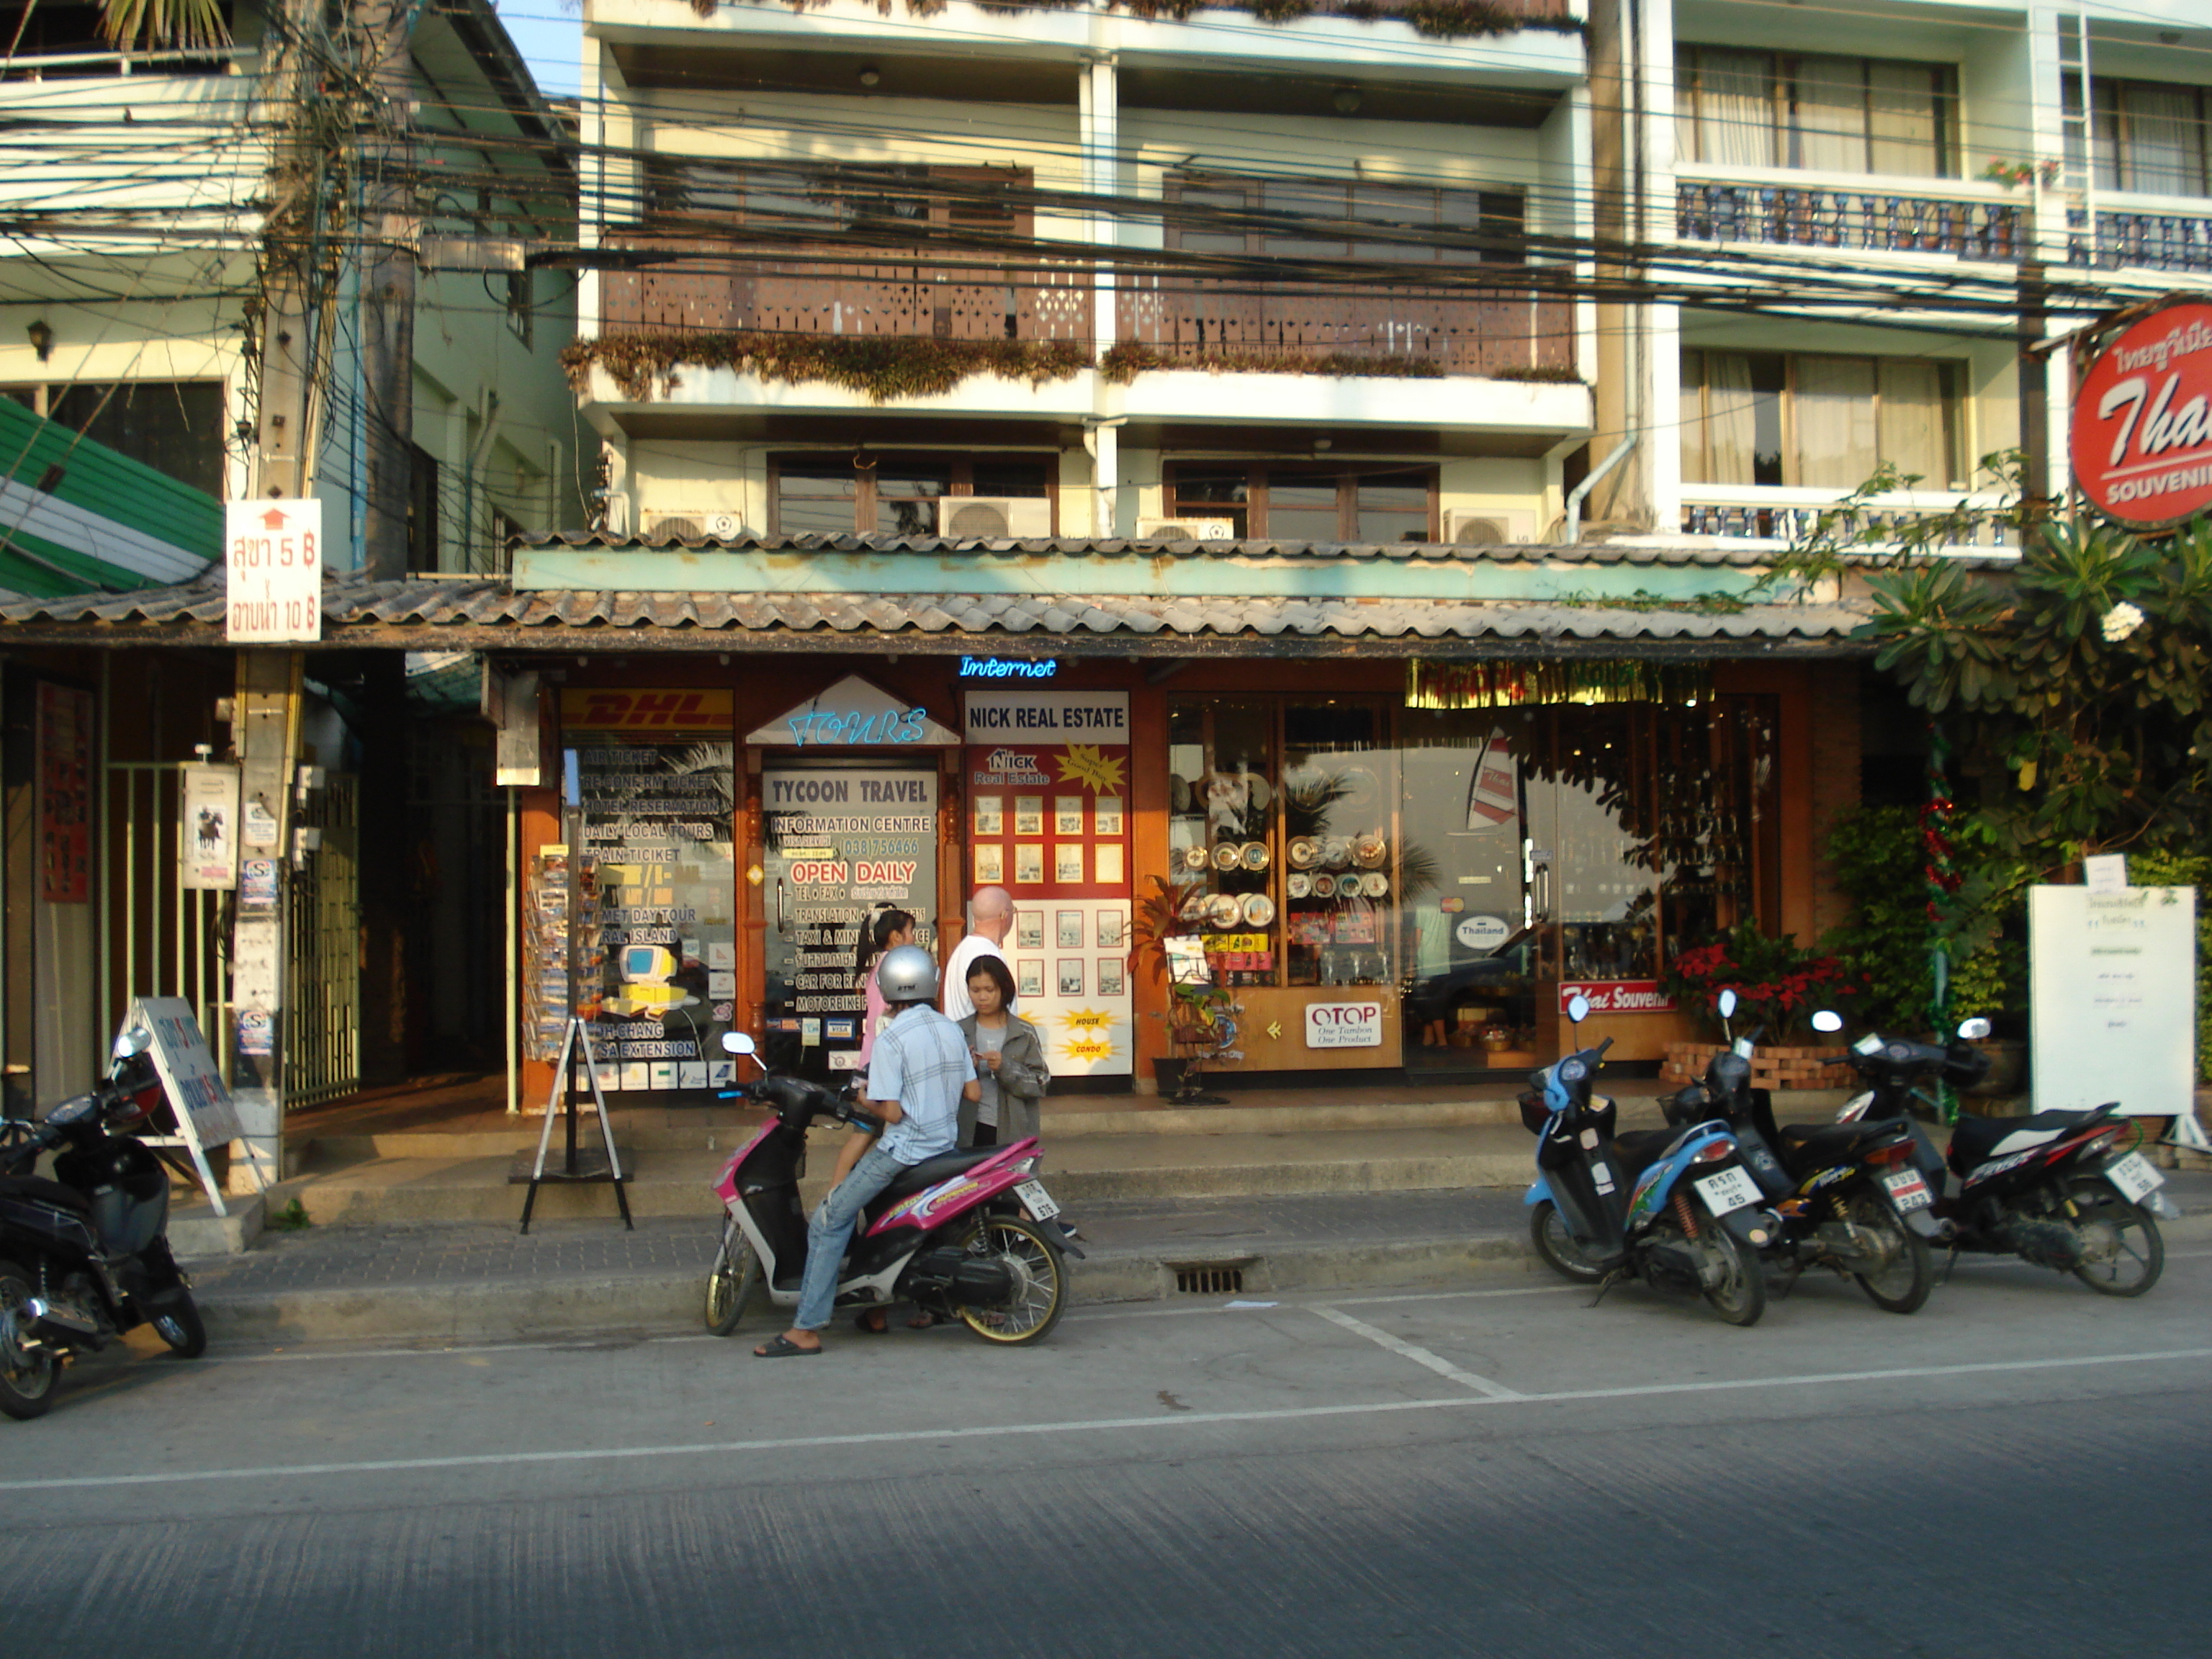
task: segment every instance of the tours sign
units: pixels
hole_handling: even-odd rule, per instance
[[[2074,402],[2070,445],[2076,484],[2100,513],[2132,529],[2155,530],[2172,527],[2212,508],[2212,302],[2186,302],[2166,307],[2119,331],[2083,375]]]

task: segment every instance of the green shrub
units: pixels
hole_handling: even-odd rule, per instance
[[[2212,893],[2212,854],[2132,853],[2129,860],[2130,884],[2141,886],[2194,886],[2197,890],[2197,1075],[2200,1082],[2212,1083],[2212,903],[2208,903],[2208,893]]]

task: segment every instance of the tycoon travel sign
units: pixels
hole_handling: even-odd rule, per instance
[[[2146,530],[2171,528],[2212,507],[2212,303],[2191,302],[2169,306],[2129,326],[2112,339],[2081,380],[2072,412],[2071,447],[2076,484],[2098,511],[2128,527]]]

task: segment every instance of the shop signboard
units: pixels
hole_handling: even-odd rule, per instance
[[[1311,1048],[1381,1048],[1384,1022],[1380,1001],[1310,1002],[1306,1006],[1304,1015],[1305,1047]]]
[[[1612,981],[1562,982],[1559,988],[1559,1007],[1562,1015],[1569,1012],[1569,1005],[1577,994],[1588,1000],[1590,1015],[1674,1012],[1679,1005],[1655,980],[1615,980]]]
[[[1134,1070],[1134,1000],[1127,968],[1130,891],[1128,782],[1131,761],[1128,695],[1123,691],[970,690],[964,702],[967,868],[970,886],[1002,885],[1013,897],[1017,918],[1006,950],[1015,973],[1019,1011],[1038,1028],[1056,1075],[1128,1075]]]
[[[2196,888],[2132,887],[2095,892],[2083,886],[2045,885],[2030,889],[2030,1001],[2033,1103],[2036,1111],[2083,1109],[2117,1098],[2124,1115],[2176,1117],[2191,1112],[2196,1057]]]
[[[2100,513],[2132,529],[2171,528],[2212,507],[2212,303],[2195,301],[2168,306],[2126,327],[2112,338],[2081,380],[2071,414],[2071,452],[2076,484]]]
[[[959,740],[953,732],[930,717],[926,708],[896,696],[859,676],[850,676],[748,734],[750,744],[810,750],[863,747],[899,749],[952,746]]]

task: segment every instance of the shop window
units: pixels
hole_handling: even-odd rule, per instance
[[[776,534],[1049,535],[1056,510],[1056,466],[1052,458],[1024,455],[962,455],[843,451],[776,458],[770,465]],[[988,516],[963,514],[961,502],[969,497]],[[1002,503],[1038,502],[1033,515]]]
[[[1769,52],[1685,44],[1677,54],[1678,125],[1689,159],[1713,165],[1796,168],[1847,173],[1956,177],[1956,72],[1951,65],[1879,58]]]
[[[2094,112],[2091,125],[2096,186],[2100,189],[2154,194],[2198,196],[2212,195],[2212,88],[2100,78],[2093,81]],[[2068,109],[2078,112],[2081,104],[2079,76],[2069,76],[2066,92]]]
[[[1226,519],[1234,525],[1236,536],[1317,543],[1429,542],[1436,539],[1436,476],[1432,469],[1364,465],[1328,466],[1192,462],[1170,467],[1166,482],[1170,517]]]
[[[1348,180],[1267,180],[1214,174],[1178,173],[1167,180],[1166,246],[1177,251],[1296,260],[1348,260],[1449,264],[1523,263],[1524,199],[1518,191],[1399,185]],[[1440,246],[1439,231],[1474,232],[1483,239],[1480,246]]]
[[[1962,489],[1957,365],[1921,359],[1826,356],[1703,350],[1684,353],[1680,424],[1683,478],[1695,483],[1856,489],[1887,462],[1929,489]]]

